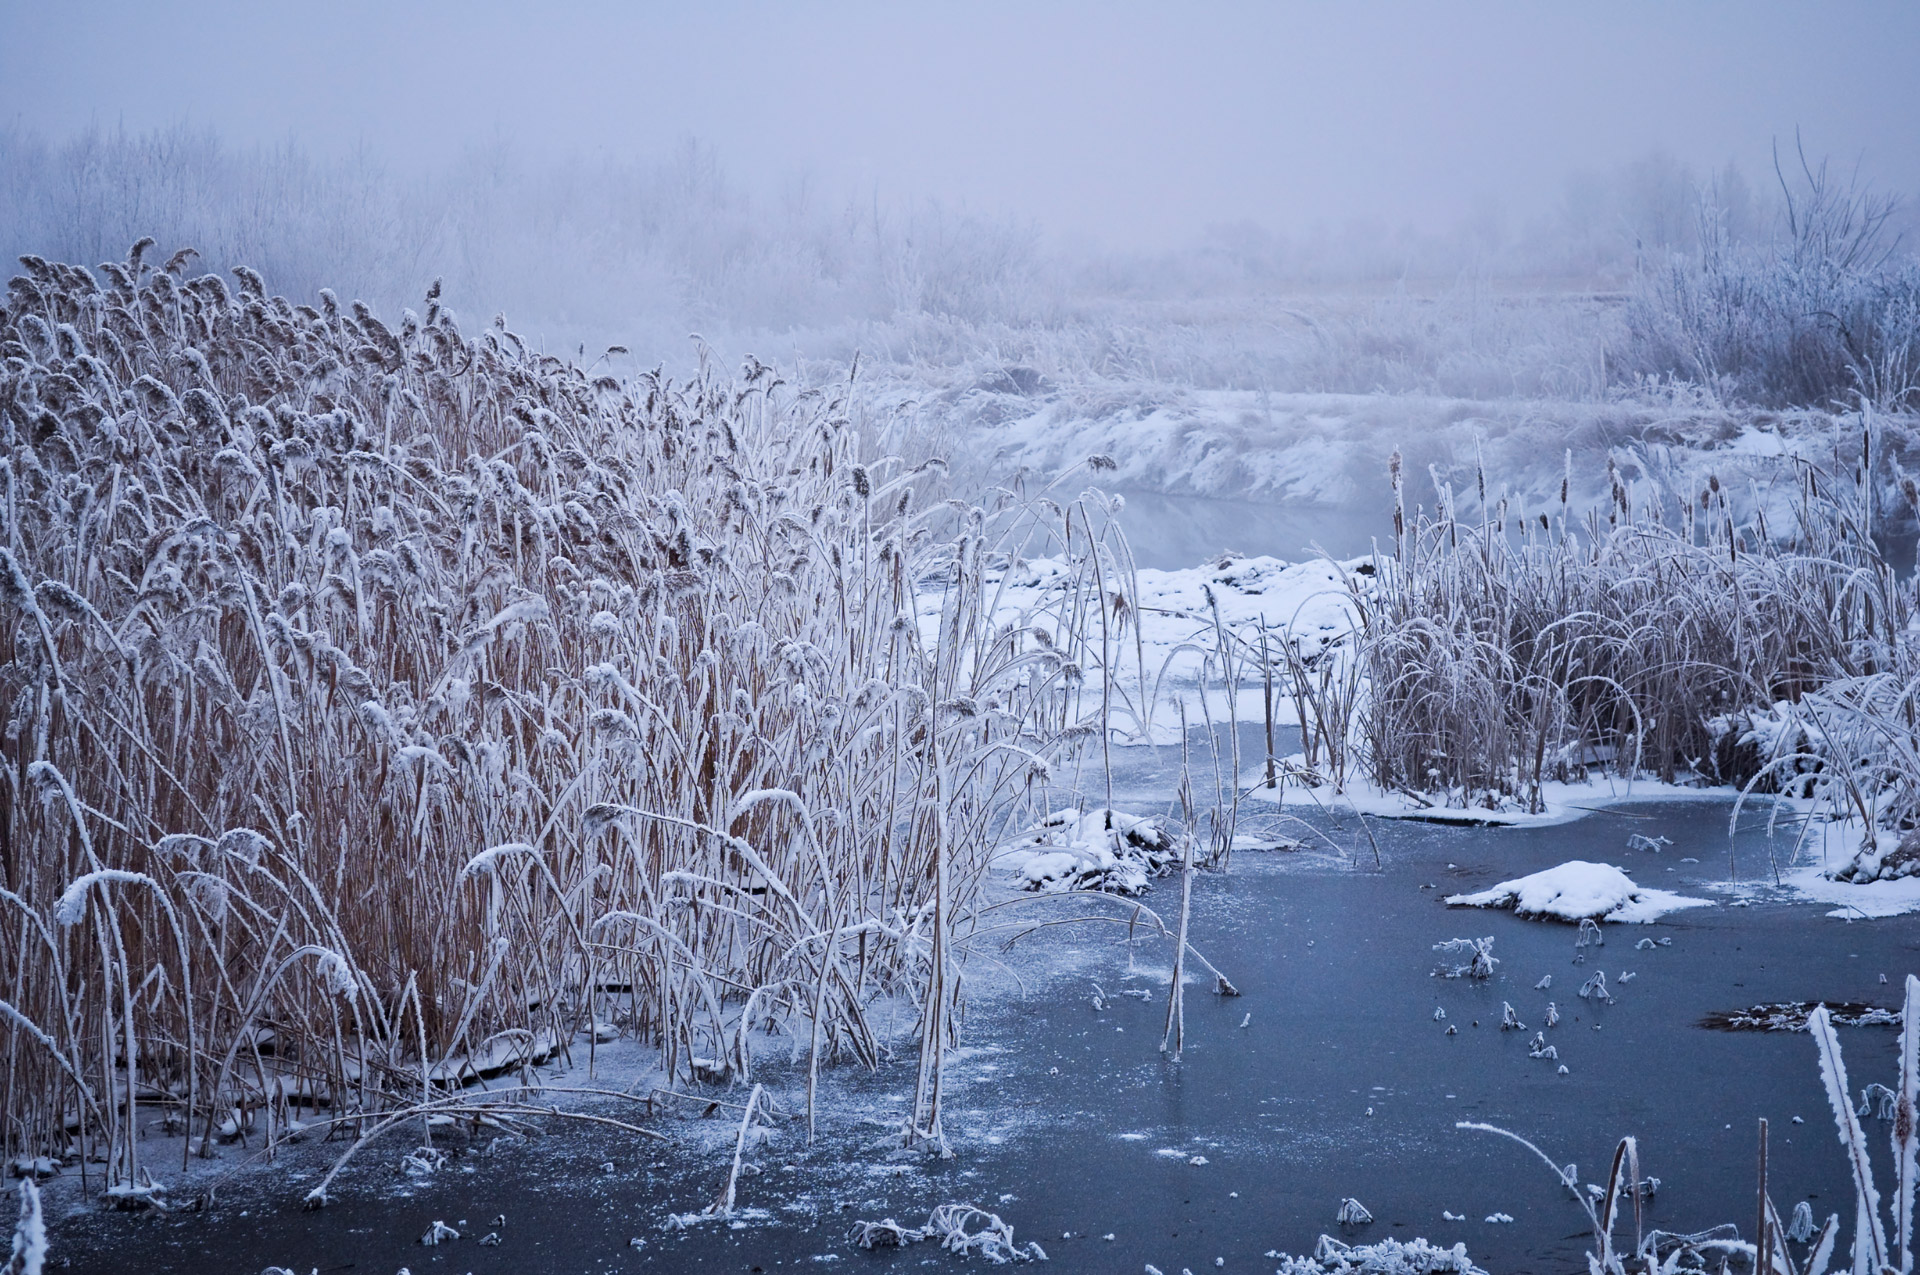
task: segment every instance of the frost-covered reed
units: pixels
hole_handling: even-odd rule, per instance
[[[758,1032],[792,1032],[813,1076],[832,1058],[876,1062],[889,1047],[867,1015],[876,994],[899,993],[921,1007],[925,1051],[913,1129],[939,1134],[939,1070],[959,980],[951,943],[995,844],[1039,811],[1050,759],[1099,731],[1099,705],[1077,699],[1090,622],[1106,609],[1089,571],[1038,614],[994,626],[991,565],[1027,550],[1098,558],[1085,525],[1062,526],[1062,509],[1001,493],[984,507],[938,499],[939,466],[864,453],[839,389],[795,386],[751,360],[739,378],[612,374],[618,348],[584,366],[530,349],[498,320],[475,335],[459,328],[434,289],[394,327],[322,291],[316,308],[271,295],[253,270],[194,277],[186,251],[155,269],[143,243],[97,273],[27,257],[0,310],[1,610],[0,1015],[5,1017],[4,1153],[106,1155],[111,1187],[142,1192],[150,1162],[324,1108],[327,1128],[370,1127],[480,1075],[594,1050],[612,1026],[660,1047],[669,1074],[750,1080]]]
[[[1737,713],[1891,675],[1904,687],[1914,668],[1908,626],[1915,614],[1914,591],[1875,542],[1877,488],[1901,484],[1877,451],[1870,416],[1852,448],[1836,447],[1833,465],[1801,464],[1792,491],[1736,492],[1710,475],[1695,491],[1628,484],[1610,470],[1608,504],[1582,514],[1562,498],[1546,509],[1522,508],[1489,491],[1482,472],[1476,492],[1456,495],[1446,483],[1435,511],[1407,510],[1395,458],[1395,532],[1361,598],[1365,620],[1355,645],[1366,694],[1302,701],[1317,738],[1356,740],[1354,767],[1383,788],[1430,794],[1455,806],[1512,802],[1537,811],[1547,781],[1585,778],[1591,768],[1671,779],[1690,774],[1746,782],[1777,759],[1738,726]]]

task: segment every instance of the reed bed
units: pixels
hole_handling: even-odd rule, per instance
[[[353,1135],[409,1109],[435,1110],[464,1082],[628,1034],[657,1046],[670,1076],[751,1081],[755,1039],[785,1032],[807,1061],[809,1113],[819,1066],[842,1057],[874,1066],[890,1048],[867,1014],[875,996],[897,993],[920,1007],[921,1068],[909,1139],[940,1135],[940,1070],[959,986],[952,937],[985,870],[985,849],[1043,810],[1049,764],[1099,731],[1101,707],[1079,703],[1092,624],[1113,611],[1095,535],[1056,505],[999,492],[985,507],[939,499],[940,466],[866,454],[837,387],[794,387],[751,359],[739,376],[614,375],[618,348],[586,366],[531,350],[500,321],[466,334],[432,291],[392,329],[361,305],[289,303],[251,270],[193,277],[187,251],[154,268],[145,241],[98,273],[28,257],[0,312],[5,541],[1,548],[0,1016],[5,1016],[4,1152],[102,1159],[110,1191],[150,1194],[151,1128],[179,1131],[175,1160],[251,1130],[271,1140],[302,1117]],[[992,588],[1013,554],[1069,551],[1079,574],[1039,613],[994,625]]]
[[[1610,471],[1608,504],[1583,514],[1570,508],[1564,483],[1557,506],[1535,510],[1489,498],[1483,473],[1476,494],[1459,498],[1438,480],[1439,508],[1408,512],[1394,458],[1395,535],[1355,598],[1362,620],[1348,652],[1313,669],[1291,669],[1307,738],[1320,745],[1308,763],[1451,806],[1518,804],[1538,812],[1547,781],[1586,779],[1591,771],[1775,784],[1791,770],[1772,740],[1746,729],[1743,714],[1879,678],[1912,685],[1915,593],[1874,541],[1876,488],[1915,489],[1876,455],[1870,416],[1855,447],[1826,467],[1804,463],[1790,492],[1734,491],[1710,477],[1695,491],[1633,490]],[[1893,704],[1884,715],[1912,737],[1912,712]],[[1920,813],[1910,794],[1901,810],[1881,807],[1882,822]]]

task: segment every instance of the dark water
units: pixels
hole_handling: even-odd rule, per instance
[[[1193,941],[1240,986],[1237,999],[1188,984],[1185,1057],[1172,1064],[1158,1050],[1166,1008],[1166,945],[1140,941],[1130,956],[1118,927],[1047,930],[998,958],[1025,980],[1024,992],[985,960],[968,966],[976,989],[948,1113],[955,1160],[888,1155],[885,1128],[911,1088],[912,1047],[875,1077],[842,1069],[832,1081],[843,1115],[811,1149],[794,1133],[754,1156],[767,1171],[741,1182],[741,1204],[771,1214],[734,1231],[712,1223],[679,1236],[661,1231],[663,1217],[709,1201],[726,1168],[720,1152],[638,1147],[626,1136],[564,1132],[508,1155],[469,1155],[406,1197],[394,1194],[400,1142],[366,1158],[323,1213],[298,1210],[299,1185],[262,1177],[228,1189],[210,1215],[142,1219],[97,1213],[60,1223],[54,1249],[75,1271],[258,1272],[265,1266],[391,1272],[828,1270],[961,1262],[926,1245],[890,1255],[861,1252],[846,1241],[850,1219],[891,1216],[914,1224],[945,1200],[980,1202],[1047,1247],[1055,1269],[1099,1271],[1272,1270],[1266,1250],[1309,1251],[1345,1196],[1356,1196],[1377,1219],[1345,1237],[1459,1239],[1492,1272],[1584,1270],[1585,1216],[1522,1147],[1453,1125],[1487,1120],[1526,1135],[1597,1182],[1620,1134],[1638,1136],[1644,1171],[1663,1180],[1646,1225],[1685,1231],[1728,1220],[1751,1232],[1757,1117],[1772,1121],[1772,1191],[1783,1214],[1803,1197],[1853,1223],[1840,1153],[1808,1036],[1704,1030],[1702,1016],[1763,1001],[1842,1000],[1891,1004],[1904,973],[1920,970],[1920,927],[1910,918],[1853,924],[1778,898],[1685,911],[1656,926],[1607,926],[1605,946],[1575,966],[1574,927],[1444,907],[1438,897],[1579,857],[1621,863],[1643,883],[1698,894],[1727,875],[1726,805],[1708,802],[1634,807],[1548,830],[1481,830],[1373,823],[1383,865],[1353,821],[1320,825],[1332,844],[1307,853],[1240,853],[1229,873],[1201,876],[1195,890]],[[1485,984],[1430,978],[1438,940],[1492,934],[1501,965]],[[1841,1033],[1854,1090],[1893,1079],[1895,1032],[1865,1027]],[[1547,1035],[1571,1074],[1527,1056],[1528,1033],[1498,1030],[1504,1000],[1536,1031],[1550,998],[1564,1017]],[[1165,795],[1165,752],[1128,754],[1120,790]],[[435,1217],[472,1223],[461,1242],[423,1249],[417,1239]],[[1737,839],[1738,872],[1760,877],[1768,848],[1757,831]],[[1596,968],[1606,970],[1618,1003],[1591,1007],[1575,991]],[[1662,854],[1625,849],[1632,832],[1673,838]],[[474,1243],[496,1212],[510,1219],[497,1248]],[[1091,984],[1151,993],[1091,1005]],[[790,1072],[767,1077],[790,1096],[805,1079]],[[658,1127],[684,1137],[694,1125],[662,1117]],[[1178,908],[1166,882],[1147,902]],[[1639,952],[1635,940],[1656,935],[1673,944]],[[1885,1126],[1868,1123],[1873,1147],[1885,1148]]]

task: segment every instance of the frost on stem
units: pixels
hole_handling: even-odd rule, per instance
[[[1358,1226],[1370,1223],[1373,1219],[1372,1214],[1356,1198],[1348,1197],[1341,1200],[1336,1216],[1336,1222],[1343,1226]]]
[[[1489,979],[1500,960],[1491,956],[1494,937],[1488,936],[1481,938],[1455,938],[1433,945],[1433,950],[1442,954],[1446,958],[1434,973],[1450,979],[1459,978]]]
[[[1604,946],[1604,936],[1597,922],[1589,917],[1580,921],[1575,946],[1574,964],[1582,964],[1586,961],[1585,949],[1589,946]]]
[[[1580,997],[1608,1004],[1614,1003],[1614,999],[1608,989],[1605,971],[1596,971],[1594,975],[1582,985],[1578,993]]]
[[[20,1203],[19,1216],[12,1237],[9,1262],[3,1269],[7,1275],[41,1275],[48,1252],[48,1246],[40,1194],[30,1175],[22,1180],[19,1191]]]

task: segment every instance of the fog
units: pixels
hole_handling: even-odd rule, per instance
[[[1516,402],[1502,420],[1537,418],[1535,404],[1671,397],[1677,384],[1711,404],[1822,407],[1854,395],[1911,407],[1907,362],[1920,359],[1910,192],[1920,190],[1919,10],[1887,3],[1831,12],[1801,5],[1208,6],[570,6],[561,14],[495,4],[351,4],[282,10],[244,4],[0,6],[0,252],[96,264],[143,236],[200,252],[197,270],[257,266],[275,291],[311,303],[325,287],[396,322],[440,279],[445,303],[470,326],[500,315],[541,349],[589,357],[617,342],[641,365],[685,371],[708,349],[728,363],[751,352],[807,377],[843,377],[856,355],[887,419],[994,428],[1048,411],[1074,440],[1138,418],[1164,421],[1174,447],[1202,416],[1236,455],[1325,410],[1271,399],[1287,392]],[[1345,449],[1370,476],[1414,420],[1459,419],[1456,407],[1377,410],[1344,405]]]
[[[11,0],[0,8],[0,119],[54,137],[85,127],[210,126],[235,143],[300,141],[323,155],[360,147],[400,165],[439,164],[464,150],[507,143],[528,155],[654,159],[688,136],[711,144],[737,179],[760,195],[938,200],[1119,249],[1158,249],[1189,242],[1211,226],[1245,221],[1295,235],[1322,223],[1438,231],[1464,221],[1519,221],[1551,210],[1578,174],[1604,172],[1658,150],[1703,171],[1733,162],[1755,175],[1765,169],[1770,141],[1802,129],[1811,145],[1904,190],[1920,179],[1920,87],[1908,72],[1920,42],[1920,12],[1897,3],[1851,6],[1845,18],[1813,5],[1422,6],[850,5],[570,5],[563,11],[497,3],[262,5],[234,3],[38,5]]]

